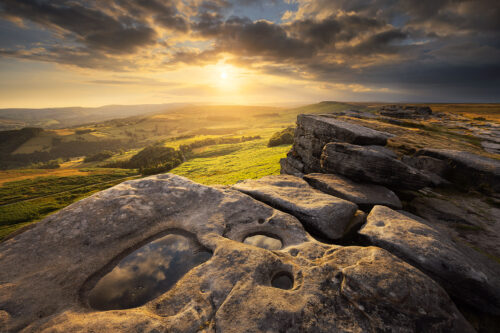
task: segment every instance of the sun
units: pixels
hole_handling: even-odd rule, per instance
[[[227,79],[228,77],[228,75],[226,71],[222,71],[220,74],[220,78],[223,79]]]

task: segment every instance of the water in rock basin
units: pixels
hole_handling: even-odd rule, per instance
[[[121,309],[132,308],[142,305],[167,291],[192,268],[210,259],[212,254],[198,244],[194,238],[176,233],[172,233],[146,244],[123,259],[110,272],[100,279],[89,295],[89,305],[98,310]]]
[[[266,235],[262,234],[254,234],[256,235],[249,236],[244,239],[243,243],[248,244],[262,248],[270,250],[278,250],[282,248],[282,243],[280,239]]]

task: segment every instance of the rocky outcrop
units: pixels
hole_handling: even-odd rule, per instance
[[[287,157],[280,160],[280,174],[285,174],[292,175],[300,177],[302,177],[304,168],[304,164],[299,160],[293,157],[293,155],[289,153]]]
[[[463,187],[477,189],[490,193],[500,193],[500,160],[497,160],[474,154],[462,151],[425,148],[416,153],[421,156],[427,156],[444,161],[448,164],[444,177],[454,183]]]
[[[372,244],[382,247],[415,266],[435,279],[454,297],[471,306],[495,315],[500,315],[500,271],[496,265],[473,251],[455,243],[446,235],[437,230],[424,220],[412,218],[383,206],[376,206],[368,216],[366,225],[358,232],[368,238]]]
[[[294,144],[292,150],[288,155],[288,158],[281,162],[286,172],[292,167],[292,174],[317,172],[321,171],[320,162],[321,154],[324,146],[328,143],[333,141],[346,142],[361,145],[385,145],[387,141],[392,135],[388,133],[378,131],[348,122],[337,119],[328,115],[306,115],[302,114],[297,117],[297,126],[294,136]]]
[[[500,258],[500,222],[500,206],[494,204],[491,197],[485,197],[478,194],[472,196],[471,194],[445,192],[444,194],[437,193],[433,191],[425,195],[421,195],[414,198],[407,204],[407,208],[413,213],[423,218],[434,226],[441,226],[446,233],[467,243],[477,246],[479,245],[482,251],[495,257]],[[490,264],[494,265],[494,261]]]
[[[7,324],[0,326],[15,331],[39,319],[58,313],[79,317],[70,309],[86,309],[81,307],[79,294],[92,278],[113,260],[153,237],[171,229],[181,229],[194,234],[205,247],[215,251],[214,238],[225,236],[239,242],[248,234],[257,230],[278,236],[286,247],[309,240],[301,224],[294,217],[275,210],[237,191],[225,189],[217,189],[197,184],[184,178],[172,175],[161,175],[137,181],[128,181],[78,202],[34,225],[32,229],[0,244],[0,309],[8,314]],[[187,303],[186,314],[194,309]]]
[[[391,151],[382,147],[361,146],[345,143],[329,143],[324,147],[321,159],[321,165],[323,172],[339,174],[357,181],[369,182],[386,186],[393,188],[416,189],[428,186],[436,185],[430,177],[422,172],[407,165],[396,159]]]
[[[317,139],[328,142],[335,141],[346,142],[361,145],[384,145],[387,143],[387,139],[391,137],[391,134],[378,131],[362,126],[337,119],[334,117],[330,117],[327,115],[307,115],[303,114],[298,116],[297,121],[306,136],[311,134]]]
[[[62,332],[153,332],[158,331],[181,332],[325,332],[348,331],[358,332],[379,331],[406,332],[473,332],[444,290],[428,276],[384,250],[376,247],[341,246],[322,244],[309,237],[297,219],[232,189],[199,185],[181,177],[167,174],[123,183],[78,202],[36,224],[30,229],[0,244],[0,325],[5,332],[37,332],[41,331]],[[167,291],[134,309],[99,311],[89,307],[88,295],[102,276],[111,270],[117,262],[142,245],[170,231],[192,234],[201,245],[213,254],[208,260],[190,270]],[[284,248],[273,251],[242,243],[243,238],[258,232],[281,238]],[[276,281],[284,277],[285,283]]]
[[[432,115],[432,109],[427,106],[409,106],[391,105],[383,106],[379,111],[380,115],[397,118],[412,119],[418,119],[423,117],[427,117]]]
[[[481,145],[485,150],[486,151],[493,154],[500,154],[500,143],[488,141],[483,141],[482,140]]]
[[[394,193],[394,192],[383,186],[365,183],[361,183],[355,182],[345,177],[333,174],[328,174],[315,173],[306,175],[302,178],[307,181],[311,186],[323,192],[355,203],[363,210],[369,210],[376,205],[384,205],[396,209],[402,209],[402,204],[398,197]]]
[[[269,176],[254,180],[248,180],[235,184],[233,188],[249,195],[260,201],[264,202],[275,208],[293,215],[298,218],[301,222],[316,233],[323,237],[330,239],[337,239],[343,236],[349,224],[357,210],[357,206],[353,203],[330,195],[325,194],[312,188],[307,182],[300,178],[292,176],[283,175],[279,176]]]
[[[381,214],[382,208],[374,209],[370,215],[372,221],[376,214],[382,215],[379,220],[387,220],[390,227],[382,229],[383,221],[376,227],[369,221],[362,229],[362,234],[357,238],[350,233],[337,242],[344,244],[373,244],[386,248],[422,270],[444,286],[466,312],[473,308],[476,328],[493,332],[500,323],[498,314],[498,284],[500,252],[498,246],[500,239],[500,159],[491,158],[478,146],[478,142],[489,142],[482,147],[495,154],[492,144],[500,143],[499,125],[492,121],[475,121],[453,114],[432,112],[429,108],[406,108],[395,106],[386,108],[382,113],[347,110],[328,115],[298,117],[294,145],[282,163],[282,174],[297,174],[318,190],[355,203],[367,212],[377,204],[410,211],[418,216],[403,211],[396,217]],[[389,132],[395,135],[387,139],[387,144],[382,140],[360,140],[356,143],[351,136],[338,135],[337,128],[328,124],[335,121],[353,124],[383,133]],[[381,199],[382,192],[389,197],[395,192],[404,202]],[[351,232],[361,226],[351,224]],[[415,227],[409,220],[422,224]],[[482,272],[488,277],[482,281]]]

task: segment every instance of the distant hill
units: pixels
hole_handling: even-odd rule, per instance
[[[85,124],[104,121],[113,119],[164,112],[187,106],[189,104],[181,103],[171,103],[169,104],[126,105],[111,105],[93,108],[75,107],[32,109],[14,108],[6,109],[0,109],[0,130],[6,130],[19,129],[25,127],[36,127],[48,129],[65,128]]]

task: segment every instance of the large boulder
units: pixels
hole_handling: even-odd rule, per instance
[[[434,226],[445,228],[447,233],[456,237],[474,246],[487,254],[500,258],[500,206],[493,203],[490,197],[461,193],[450,193],[450,191],[444,191],[445,195],[435,192],[431,192],[426,195],[419,195],[408,202],[407,207],[410,211],[423,218]]]
[[[375,130],[349,122],[340,120],[331,115],[318,115],[302,114],[297,117],[297,127],[294,134],[294,144],[288,158],[290,163],[282,162],[282,173],[287,173],[296,174],[296,169],[301,173],[319,172],[321,170],[320,165],[320,159],[323,148],[327,143],[335,141],[345,142],[362,145],[385,145],[391,134]],[[298,164],[293,159],[300,160],[301,164],[299,168],[290,169],[290,166]]]
[[[347,178],[338,175],[332,174],[313,173],[304,176],[303,179],[307,181],[311,186],[323,192],[355,203],[363,210],[368,210],[377,205],[384,205],[396,209],[402,209],[402,204],[401,202],[394,192],[383,186],[372,184],[355,182]]]
[[[285,174],[297,176],[301,177],[303,175],[304,165],[301,161],[295,158],[292,154],[288,153],[286,158],[284,158],[280,159],[280,174]]]
[[[359,125],[334,118],[327,115],[320,115],[302,114],[297,116],[297,125],[303,129],[305,133],[310,134],[319,139],[326,142],[337,141],[361,145],[386,145],[388,137],[389,138],[393,136],[391,134],[375,130]]]
[[[449,166],[444,177],[454,183],[462,186],[468,188],[478,189],[488,193],[500,193],[500,160],[490,158],[462,151],[443,149],[436,149],[426,148],[417,152],[417,155],[431,157],[445,161]]]
[[[500,154],[500,143],[489,141],[483,141],[482,140],[481,145],[484,149],[486,151],[493,154]]]
[[[367,238],[372,244],[382,247],[418,268],[436,280],[448,291],[451,296],[472,307],[478,308],[482,311],[496,315],[500,315],[500,266],[489,259],[470,249],[457,244],[445,234],[432,227],[429,223],[422,219],[416,219],[383,206],[375,206],[369,215],[366,223],[358,233]]]
[[[417,189],[429,186],[436,185],[432,178],[420,171],[407,165],[395,158],[394,153],[387,148],[376,146],[362,146],[345,143],[329,143],[324,147],[321,159],[321,165],[323,172],[339,174],[357,181],[368,182],[384,185],[394,189]]]
[[[162,331],[175,332],[327,332],[348,331],[355,332],[378,331],[407,332],[473,332],[444,290],[426,275],[382,249],[374,247],[344,247],[323,244],[310,239],[296,219],[231,189],[206,187],[174,175],[161,175],[126,182],[76,203],[36,224],[30,229],[0,244],[0,326],[2,332],[158,332]],[[89,293],[96,284],[120,260],[140,246],[170,231],[180,233],[191,233],[202,246],[212,253],[211,258],[188,271],[168,290],[143,304],[131,309],[100,311],[89,306]],[[285,249],[273,251],[242,243],[242,237],[257,232],[279,236]],[[150,268],[141,264],[129,270]],[[159,274],[153,278],[160,280],[166,277]]]
[[[286,212],[295,216],[307,227],[321,236],[330,239],[337,239],[343,236],[347,229],[357,210],[356,204],[330,195],[325,194],[312,188],[308,183],[301,178],[289,175],[282,175],[278,176],[268,176],[255,180],[246,180],[233,186],[233,188],[249,195],[260,201],[267,203],[273,207]]]

